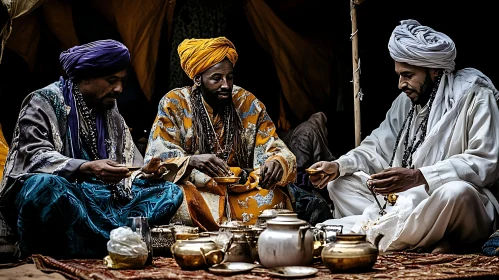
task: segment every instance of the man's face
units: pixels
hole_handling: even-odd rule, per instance
[[[233,78],[233,68],[232,63],[226,59],[211,67],[200,75],[195,77],[194,81],[198,84],[200,84],[200,88],[203,94],[203,96],[210,106],[218,106],[226,104],[232,100]]]
[[[399,89],[406,93],[411,100],[413,104],[423,105],[424,106],[428,101],[432,91],[435,84],[435,80],[438,73],[436,69],[432,69],[416,66],[410,65],[406,63],[399,62],[395,62],[395,71],[399,77],[399,81],[398,85]]]
[[[91,108],[96,108],[102,110],[109,110],[114,108],[116,99],[122,92],[126,77],[127,73],[125,69],[121,71],[108,76],[101,77],[95,78],[91,78],[83,80],[78,84],[80,91],[87,105]]]

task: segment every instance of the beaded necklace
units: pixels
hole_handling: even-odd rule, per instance
[[[409,138],[410,130],[415,109],[416,105],[414,104],[411,108],[398,134],[392,156],[389,166],[391,169],[396,153],[397,149],[401,139],[401,136],[405,129],[407,123],[407,130],[404,141],[404,152],[402,160],[402,168],[414,168],[412,165],[412,156],[422,143],[425,139],[427,131],[427,127],[429,118],[431,111],[432,105],[439,87],[440,82],[442,75],[439,75],[433,89],[428,102],[428,113],[427,113],[418,127],[413,137],[411,144],[409,144]],[[383,216],[386,212],[385,210],[386,208],[388,202],[393,206],[396,202],[398,195],[393,193],[391,193],[384,197],[385,202],[382,208],[378,201],[378,205],[381,207],[379,214]],[[367,187],[372,191],[377,202],[376,195],[371,188]],[[417,137],[420,130],[422,132],[418,140]]]
[[[96,160],[100,159],[97,146],[98,137],[97,139],[96,113],[95,110],[90,110],[87,106],[83,99],[83,97],[76,84],[74,87],[73,95],[76,101],[78,109],[81,114],[82,118],[87,130],[83,129],[79,129],[80,136],[90,149],[92,154],[93,158],[92,160]]]
[[[428,102],[428,112],[420,124],[413,137],[411,144],[409,144],[409,138],[410,130],[415,109],[416,105],[413,105],[408,114],[402,125],[401,129],[398,134],[389,167],[392,167],[396,152],[401,139],[401,136],[405,129],[405,127],[407,122],[407,130],[404,141],[404,152],[402,160],[402,168],[413,168],[412,163],[412,156],[422,143],[426,136],[429,117],[431,112],[432,104],[439,86],[442,75],[439,75],[433,89]],[[418,140],[417,139],[418,131],[421,130],[421,134]]]
[[[233,118],[234,114],[234,106],[231,106],[232,103],[222,109],[221,116],[223,124],[223,128],[222,132],[225,137],[220,145],[219,136],[216,132],[203,103],[201,93],[197,88],[191,96],[191,101],[193,108],[193,113],[196,124],[195,127],[197,139],[195,150],[198,149],[202,153],[212,153],[226,162],[228,161],[234,142],[234,137],[235,129],[234,124],[235,122]]]

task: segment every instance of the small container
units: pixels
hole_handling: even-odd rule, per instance
[[[200,237],[199,234],[199,229],[200,228],[196,227],[181,225],[173,225],[172,231],[174,236],[175,240],[185,240],[194,239]]]
[[[225,254],[224,248],[222,248],[214,242],[210,240],[193,239],[191,240],[177,240],[171,248],[172,254],[175,261],[183,270],[192,270],[205,269],[214,265],[219,264],[224,260]]]
[[[308,223],[304,220],[298,219],[296,213],[279,213],[276,218],[267,221],[267,228],[259,234],[257,246],[259,261],[263,267],[268,268],[283,266],[309,266],[313,260],[313,234]]]
[[[175,240],[172,229],[174,227],[167,225],[162,225],[164,226],[159,226],[151,228],[151,234],[153,254],[155,256],[168,257],[172,257],[170,248],[174,244]]]
[[[322,250],[321,257],[324,264],[332,273],[336,273],[354,271],[365,271],[372,268],[376,261],[379,253],[378,246],[379,242],[383,235],[378,235],[374,245],[366,240],[366,235],[360,234],[338,234],[336,237],[336,241],[326,244]]]

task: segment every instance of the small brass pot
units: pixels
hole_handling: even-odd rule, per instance
[[[325,245],[322,251],[321,256],[324,265],[333,273],[339,272],[356,271],[368,270],[372,268],[377,259],[379,252],[377,245],[382,237],[382,234],[376,238],[376,246],[366,240],[366,235],[358,234],[338,234],[336,237],[336,242],[329,243]]]
[[[195,270],[207,268],[214,265],[222,262],[225,256],[225,252],[214,242],[210,240],[200,240],[193,239],[189,240],[178,240],[172,245],[171,249],[173,257],[177,264],[184,270]]]

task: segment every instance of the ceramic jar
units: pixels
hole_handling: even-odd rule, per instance
[[[298,219],[296,213],[279,213],[276,218],[267,221],[267,228],[259,235],[258,242],[258,254],[261,265],[267,268],[282,266],[306,266],[311,264],[313,260],[313,234],[310,229],[310,225],[305,221]]]
[[[376,240],[374,245],[366,240],[366,235],[360,234],[337,234],[335,242],[327,243],[322,250],[321,257],[325,266],[330,269],[331,272],[361,271],[371,269],[376,262],[379,252],[377,246],[383,235],[379,235]]]

